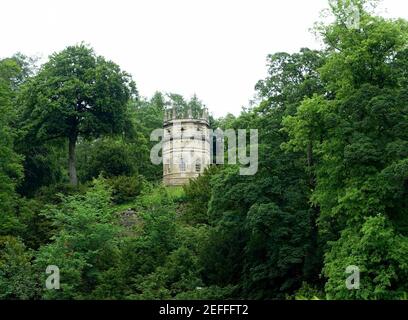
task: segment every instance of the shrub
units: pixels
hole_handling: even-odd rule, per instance
[[[136,173],[135,160],[129,147],[125,142],[108,139],[104,139],[91,143],[85,142],[78,147],[78,170],[80,178],[82,182],[88,181],[98,177],[101,173],[105,178],[111,178],[121,176],[131,176]]]
[[[130,176],[132,177],[124,176],[118,176],[108,180],[108,184],[112,187],[112,199],[114,203],[118,204],[122,204],[133,200],[141,193],[143,186],[143,178],[139,176]]]
[[[57,183],[51,185],[40,188],[36,194],[36,199],[44,203],[57,204],[61,202],[61,195],[66,196],[77,194],[84,194],[87,190],[87,186],[82,184],[77,187],[71,185],[67,183]]]

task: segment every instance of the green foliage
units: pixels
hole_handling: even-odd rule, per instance
[[[54,229],[51,220],[42,214],[42,211],[44,207],[44,203],[37,199],[31,199],[21,198],[17,200],[16,213],[20,222],[23,226],[19,233],[20,237],[28,248],[36,250],[41,246],[49,242],[55,230]]]
[[[361,226],[355,227],[350,227],[342,231],[340,239],[334,243],[326,255],[324,272],[328,280],[325,287],[327,295],[329,299],[370,299],[374,300],[395,299],[400,299],[408,289],[407,285],[408,281],[408,258],[406,254],[408,247],[408,238],[396,233],[383,215],[377,215],[379,216],[367,218],[366,222]],[[345,285],[345,270],[349,265],[354,265],[360,267],[361,277],[360,281],[361,285],[360,290],[348,290]]]
[[[171,93],[167,95],[168,99],[166,102],[167,105],[176,108],[176,114],[178,118],[186,117],[189,109],[191,109],[193,117],[198,118],[202,115],[203,110],[204,106],[202,102],[198,98],[195,94],[190,100],[186,100],[182,95]]]
[[[73,186],[67,183],[57,183],[46,186],[42,187],[35,193],[35,199],[40,201],[46,204],[57,204],[61,203],[61,195],[66,196],[71,196],[77,194],[84,194],[87,189],[87,185],[82,185],[78,187]]]
[[[208,204],[211,198],[211,194],[212,190],[211,185],[211,177],[219,171],[218,167],[213,166],[205,169],[204,173],[197,178],[190,181],[191,182],[183,187],[185,193],[186,209],[184,214],[184,218],[188,223],[193,224],[208,224],[209,221],[207,213],[208,209]]]
[[[54,227],[59,230],[53,237],[51,243],[41,247],[36,255],[35,266],[44,276],[43,283],[45,283],[45,275],[44,271],[48,265],[55,265],[59,267],[62,281],[60,290],[44,290],[42,296],[46,299],[63,299],[86,298],[92,292],[101,273],[111,267],[118,254],[118,236],[120,232],[120,227],[114,224],[113,214],[110,205],[110,192],[102,180],[96,180],[94,186],[84,195],[77,195],[64,197],[61,206],[51,206],[43,213],[52,220]]]
[[[15,59],[5,59],[0,61],[0,152],[0,235],[6,235],[15,234],[22,227],[19,223],[14,213],[14,202],[16,198],[15,190],[17,183],[22,179],[22,174],[21,157],[13,150],[15,133],[11,126],[14,115],[12,111],[12,105],[16,95],[14,79],[21,73],[21,69]]]
[[[83,141],[78,146],[78,156],[79,164],[78,168],[81,175],[81,180],[85,182],[97,177],[102,174],[104,177],[109,178],[120,176],[131,176],[136,173],[137,159],[134,157],[132,148],[122,140],[105,139],[92,142]]]
[[[250,235],[245,251],[246,262],[245,266],[246,272],[246,278],[244,282],[244,289],[253,298],[273,297],[284,298],[279,292],[293,292],[298,287],[301,280],[304,279],[304,262],[311,245],[309,240],[311,232],[310,212],[306,210],[302,211],[288,211],[284,212],[275,204],[270,203],[262,205],[255,205],[249,210],[246,224]]]
[[[311,286],[307,283],[305,281],[302,286],[295,294],[293,298],[296,300],[320,300],[324,299],[324,295],[322,291],[318,288]],[[289,297],[290,300],[293,297]]]
[[[176,297],[177,300],[226,300],[230,299],[234,297],[234,292],[236,288],[232,286],[223,287],[213,286],[208,287],[198,287],[193,290],[180,293]]]
[[[81,44],[76,46],[71,46],[59,53],[53,54],[48,61],[41,68],[37,75],[29,79],[21,90],[20,99],[25,108],[22,114],[23,122],[23,130],[28,134],[41,140],[48,139],[66,138],[69,142],[70,181],[73,186],[77,184],[75,156],[75,147],[79,137],[89,138],[96,137],[106,134],[121,133],[126,124],[127,106],[128,101],[136,92],[135,85],[128,74],[120,70],[119,66],[107,60],[100,56],[96,56],[93,49]]]
[[[129,97],[135,90],[134,85],[129,75],[124,72],[114,63],[96,55],[92,49],[82,44],[76,46],[70,46],[61,52],[53,54],[47,63],[42,66],[38,74],[29,81],[22,90],[22,97],[26,105],[25,112],[31,115],[30,121],[25,124],[27,129],[36,130],[38,136],[53,137],[69,137],[75,134],[86,137],[97,136],[104,133],[119,132],[123,125],[126,107]]]
[[[328,243],[325,247],[324,275],[328,278],[325,289],[329,299],[395,299],[401,297],[406,290],[406,261],[402,254],[406,246],[406,198],[407,127],[406,62],[407,22],[401,20],[393,21],[370,15],[367,11],[363,11],[359,30],[348,28],[342,22],[342,8],[334,8],[335,23],[321,29],[329,53],[327,61],[320,71],[327,93],[305,100],[294,115],[285,117],[283,124],[291,140],[282,145],[289,151],[313,152],[313,164],[311,168],[316,182],[311,199],[314,205],[320,207],[319,232],[323,241]],[[362,268],[361,290],[347,290],[345,283],[345,268],[351,264]],[[364,7],[365,1],[356,1],[360,7]]]
[[[143,186],[143,178],[139,176],[134,176],[130,177],[124,176],[120,176],[113,178],[109,179],[107,182],[110,186],[112,190],[112,201],[117,204],[122,204],[133,200],[141,193]]]
[[[295,112],[299,103],[304,97],[308,97],[323,90],[323,86],[318,69],[323,66],[326,58],[323,52],[315,51],[306,48],[302,48],[299,53],[290,54],[282,52],[268,55],[268,75],[266,79],[258,82],[256,86],[260,96],[265,99],[261,105],[266,106],[272,106],[275,108],[285,108],[288,114]]]
[[[17,187],[18,193],[24,196],[33,197],[38,191],[51,185],[59,185],[67,183],[66,175],[66,171],[65,167],[67,162],[64,150],[60,147],[66,145],[61,141],[49,142],[44,144],[35,139],[31,140],[23,135],[17,137],[16,142],[16,151],[24,157],[23,165],[24,169],[24,176],[23,180]]]
[[[200,186],[202,190],[210,188],[211,196],[209,200],[207,216],[212,227],[202,253],[203,277],[206,285],[233,286],[237,296],[254,299],[272,299],[283,298],[300,288],[303,282],[308,281],[318,285],[320,281],[318,276],[321,267],[322,253],[315,224],[320,208],[310,206],[308,199],[315,182],[310,169],[313,164],[308,157],[298,152],[286,153],[279,146],[288,141],[288,136],[282,130],[282,120],[285,115],[292,115],[305,97],[310,97],[324,89],[317,69],[324,63],[324,54],[303,48],[300,53],[291,55],[283,53],[268,56],[269,74],[265,81],[260,81],[257,86],[259,94],[263,99],[260,105],[250,110],[244,110],[236,120],[230,117],[225,124],[233,128],[259,128],[259,169],[257,175],[250,177],[239,176],[237,167],[226,167],[213,177],[210,184]]]
[[[124,237],[121,243],[117,264],[105,272],[101,276],[101,281],[95,291],[94,296],[98,298],[104,297],[124,299],[141,299],[145,298],[156,299],[163,297],[167,297],[167,289],[162,287],[162,282],[156,282],[157,278],[163,276],[161,272],[156,272],[156,268],[165,264],[168,255],[177,248],[176,227],[176,217],[172,201],[164,189],[156,188],[152,192],[143,194],[136,203],[137,221],[135,225],[131,228],[133,236]]]
[[[33,252],[25,247],[23,243],[19,239],[8,236],[2,236],[0,239],[0,299],[6,299],[13,300],[17,299],[24,300],[36,298],[39,292],[39,288],[37,278],[37,274],[31,265],[31,261],[33,257]]]

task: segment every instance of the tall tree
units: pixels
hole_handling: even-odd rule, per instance
[[[43,65],[37,75],[28,81],[22,88],[21,101],[24,105],[23,121],[26,132],[33,133],[39,138],[46,140],[64,138],[68,140],[69,167],[69,176],[71,185],[77,185],[78,181],[76,169],[76,144],[80,137],[86,138],[97,137],[106,134],[121,133],[126,122],[126,116],[127,104],[130,98],[137,95],[135,85],[128,73],[122,71],[118,65],[100,56],[96,55],[93,49],[83,44],[70,46],[61,52],[51,55],[49,61]]]
[[[9,234],[14,232],[18,226],[18,222],[14,212],[14,207],[16,198],[15,187],[21,178],[22,174],[21,161],[21,157],[13,151],[14,141],[14,131],[10,125],[14,117],[12,106],[15,96],[15,79],[20,75],[21,71],[20,67],[15,59],[7,58],[0,61],[0,234]]]

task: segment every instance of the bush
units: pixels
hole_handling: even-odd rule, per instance
[[[16,204],[16,212],[20,223],[24,226],[18,235],[24,243],[24,245],[28,248],[36,250],[41,246],[49,242],[55,232],[55,228],[49,219],[42,214],[45,204],[37,199],[33,199],[19,198]]]
[[[111,178],[121,176],[131,176],[136,173],[135,160],[133,157],[128,145],[121,141],[117,141],[109,139],[105,139],[91,143],[84,142],[83,144],[78,146],[78,168],[79,176],[82,182],[88,181],[98,177],[101,173],[105,178]]]
[[[39,292],[39,286],[35,272],[31,263],[33,256],[33,251],[26,248],[22,241],[16,238],[8,236],[0,236],[0,299],[23,299],[21,300],[33,299]]]
[[[78,194],[85,194],[87,190],[87,186],[85,185],[74,186],[67,183],[58,183],[47,186],[41,187],[36,194],[35,197],[38,201],[45,203],[53,204],[57,204],[61,202],[61,195],[68,196]]]
[[[112,189],[112,198],[113,202],[117,204],[122,204],[134,200],[141,192],[143,188],[143,178],[140,176],[134,176],[130,177],[126,176],[118,176],[108,180],[108,183]]]

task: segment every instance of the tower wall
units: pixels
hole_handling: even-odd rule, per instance
[[[175,119],[173,116],[173,119],[165,119],[164,124],[163,151],[163,181],[166,186],[179,186],[188,183],[190,179],[198,177],[210,163],[210,135],[208,117],[204,117],[200,119],[187,118],[183,119]]]

